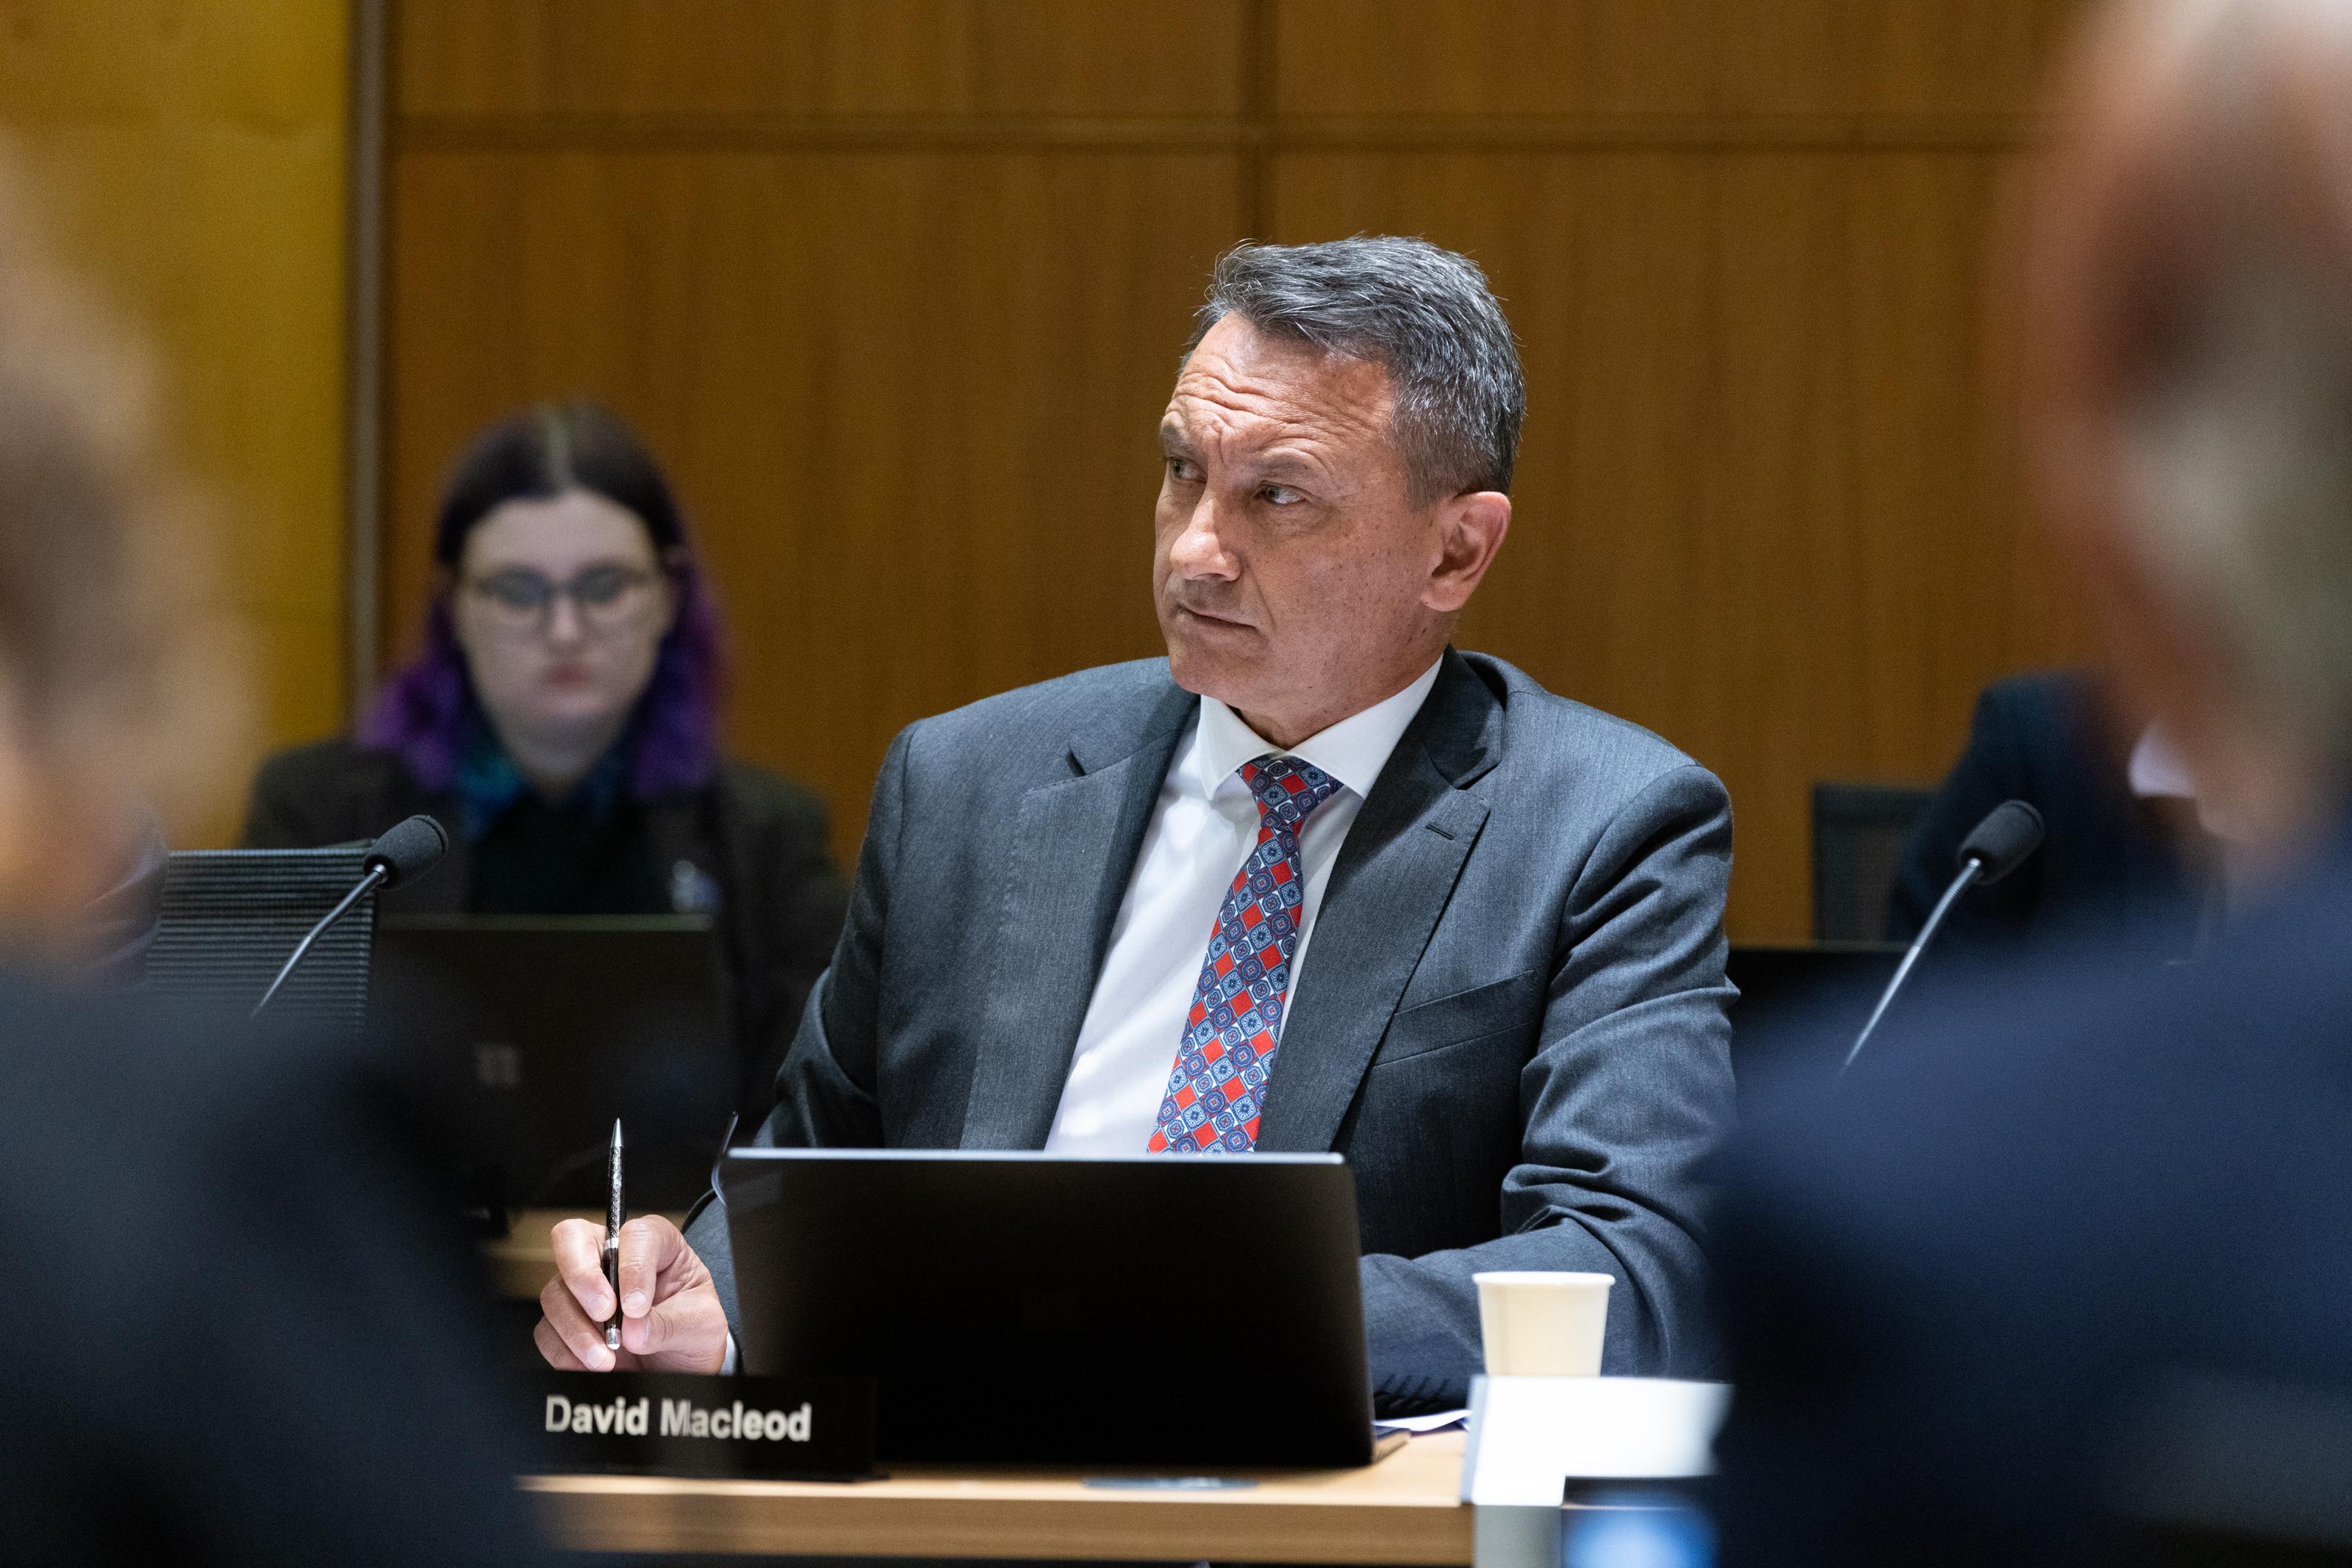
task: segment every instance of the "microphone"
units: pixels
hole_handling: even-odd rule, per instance
[[[363,871],[384,873],[380,889],[387,892],[421,876],[437,863],[447,849],[447,835],[442,825],[430,815],[417,814],[394,826],[372,844],[362,862]]]
[[[1957,852],[1958,870],[1902,959],[1840,1069],[1841,1074],[1851,1068],[1955,902],[1971,885],[1990,885],[2009,874],[2031,856],[2042,841],[2045,825],[2039,812],[2026,801],[2011,799],[1992,809],[1972,830]]]
[[[417,814],[394,826],[371,844],[362,860],[363,875],[361,881],[302,937],[250,1014],[258,1017],[320,936],[368,893],[397,887],[424,875],[441,859],[447,847],[447,833],[439,822],[430,815]]]

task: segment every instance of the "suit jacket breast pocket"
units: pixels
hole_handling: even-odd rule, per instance
[[[1545,993],[1545,975],[1540,969],[1528,971],[1418,1004],[1394,1014],[1371,1062],[1374,1068],[1475,1040],[1517,1031],[1532,1039],[1540,1022]]]

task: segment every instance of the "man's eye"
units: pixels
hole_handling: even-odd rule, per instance
[[[1286,486],[1270,485],[1262,487],[1259,494],[1268,504],[1279,507],[1286,507],[1297,504],[1305,499],[1303,494]]]
[[[1167,460],[1170,476],[1181,483],[1197,483],[1201,476],[1197,466],[1187,459],[1171,455]]]

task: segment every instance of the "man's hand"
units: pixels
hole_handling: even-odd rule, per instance
[[[729,1327],[712,1278],[674,1224],[656,1215],[629,1220],[619,1234],[617,1271],[622,1318],[622,1348],[617,1355],[605,1346],[604,1324],[614,1311],[612,1289],[605,1282],[602,1261],[604,1228],[586,1219],[565,1219],[551,1233],[557,1271],[540,1293],[543,1317],[534,1329],[534,1342],[549,1364],[562,1370],[718,1373],[724,1361]]]

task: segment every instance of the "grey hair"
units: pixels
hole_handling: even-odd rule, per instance
[[[1305,342],[1323,351],[1379,364],[1387,371],[1393,391],[1392,431],[1415,501],[1423,504],[1475,490],[1508,492],[1525,406],[1524,377],[1511,329],[1480,268],[1467,257],[1417,237],[1360,235],[1344,240],[1288,246],[1243,242],[1218,258],[1186,352],[1227,314],[1237,314],[1260,331]]]

